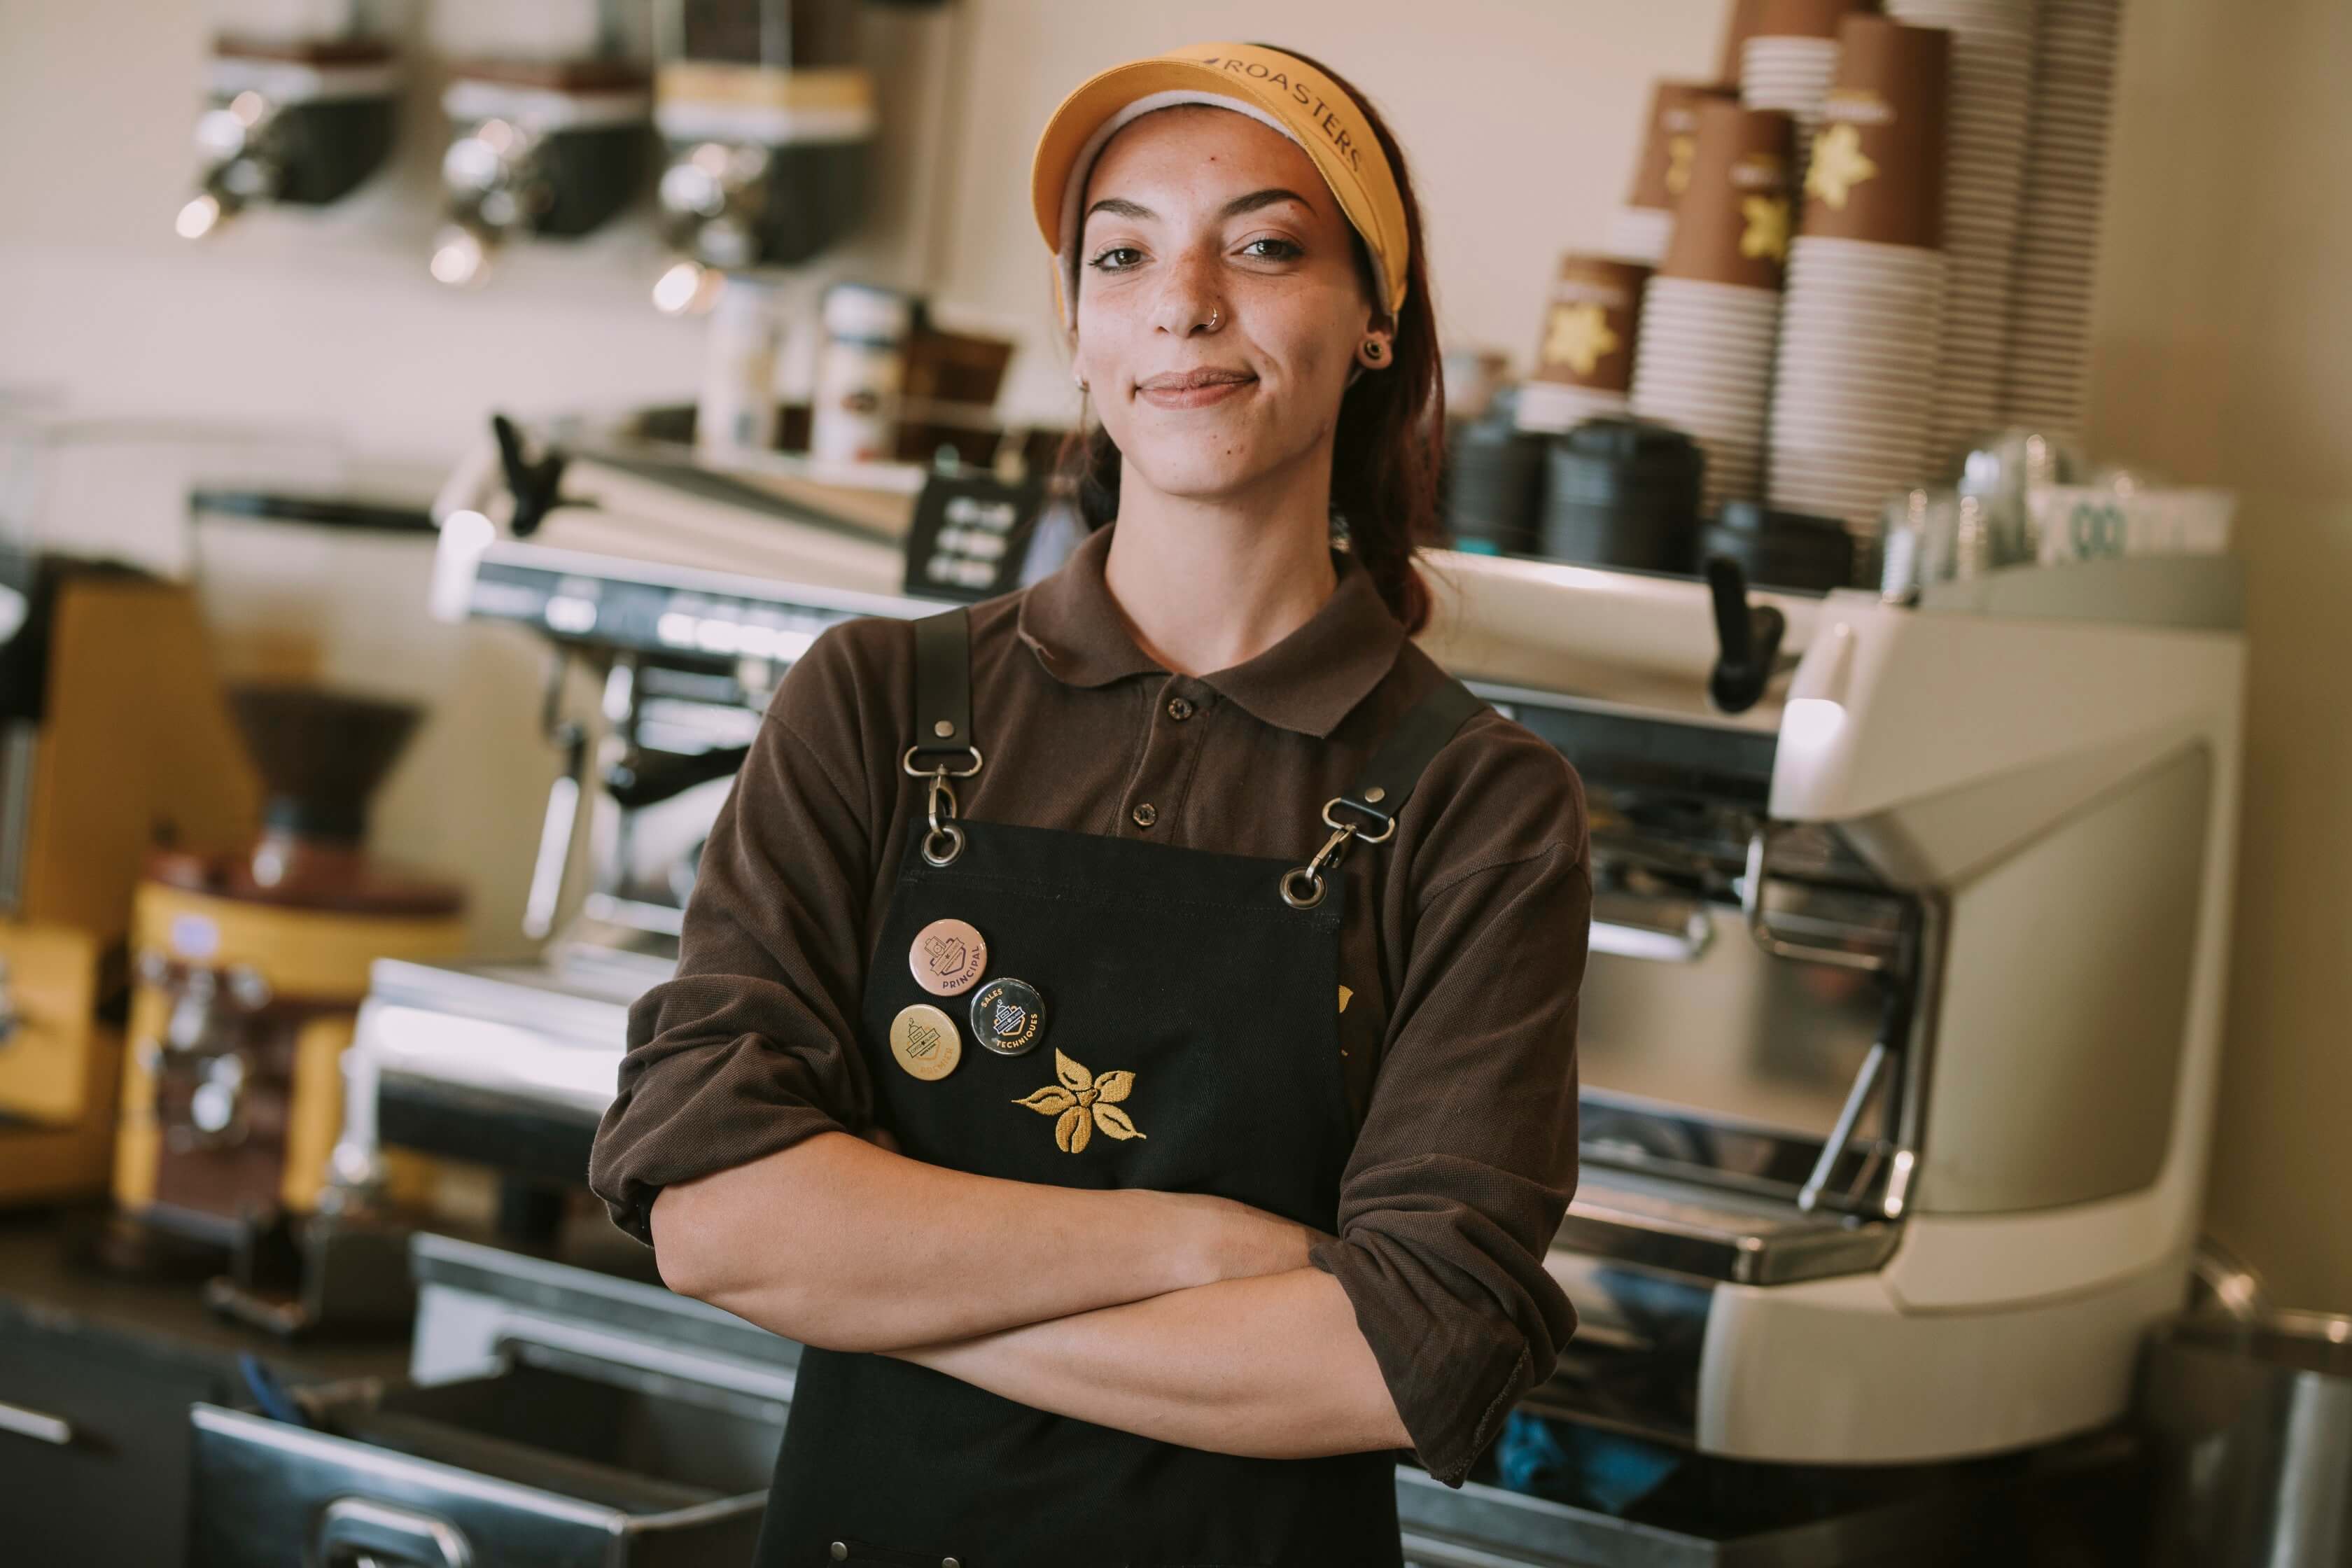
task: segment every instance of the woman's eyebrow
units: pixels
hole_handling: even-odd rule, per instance
[[[1226,204],[1217,215],[1220,219],[1230,218],[1285,201],[1291,201],[1312,209],[1313,203],[1294,191],[1277,187],[1264,189],[1237,197]],[[1108,197],[1094,203],[1084,216],[1089,219],[1097,212],[1133,219],[1154,219],[1158,215],[1141,205],[1123,198]]]

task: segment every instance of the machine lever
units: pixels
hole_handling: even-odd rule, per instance
[[[491,422],[507,482],[514,500],[509,529],[517,539],[529,537],[558,501],[558,492],[566,459],[564,453],[551,448],[544,457],[534,459],[528,457],[520,428],[503,414],[493,414]]]
[[[1875,1094],[1890,1060],[1902,1049],[1901,1037],[1906,1012],[1900,991],[1890,992],[1876,1041],[1872,1046],[1856,1075],[1843,1105],[1816,1163],[1795,1200],[1801,1212],[1811,1213],[1815,1209],[1834,1172],[1838,1160],[1847,1148],[1862,1115]]]
[[[1738,563],[1727,556],[1708,556],[1705,568],[1713,603],[1719,653],[1708,682],[1708,697],[1725,713],[1744,712],[1761,698],[1778,666],[1780,647],[1786,629],[1786,618],[1778,606],[1748,604],[1745,576]]]

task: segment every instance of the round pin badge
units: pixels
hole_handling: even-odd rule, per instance
[[[977,930],[961,920],[944,919],[932,921],[918,932],[909,950],[909,967],[918,984],[935,995],[950,996],[964,993],[979,981],[986,966],[987,947]]]
[[[988,982],[973,997],[970,1016],[975,1038],[986,1048],[999,1055],[1017,1056],[1029,1050],[1037,1040],[1045,1022],[1045,1010],[1039,991],[1024,981],[1007,977]]]
[[[954,1070],[961,1059],[961,1038],[954,1020],[941,1009],[928,1004],[914,1004],[901,1010],[893,1019],[889,1031],[890,1047],[899,1065],[913,1077],[928,1081],[940,1079]]]

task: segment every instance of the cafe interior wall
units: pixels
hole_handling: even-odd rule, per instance
[[[2239,489],[2254,626],[2249,770],[2229,1053],[2210,1223],[2298,1302],[2352,1309],[2352,732],[2340,684],[2352,649],[2352,451],[2336,434],[2351,416],[2352,212],[2330,198],[2352,174],[2352,107],[2329,73],[2352,53],[2352,15],[2336,0],[2129,0],[2101,274],[2090,437],[2095,450]],[[439,131],[430,59],[417,71],[398,166],[336,210],[254,216],[201,247],[169,233],[189,174],[188,138],[209,11],[183,0],[81,0],[10,8],[0,32],[0,394],[37,388],[99,425],[255,434],[429,476],[499,408],[526,414],[690,397],[702,352],[697,325],[655,315],[645,290],[660,259],[642,217],[580,243],[520,250],[483,290],[452,294],[424,273]],[[791,285],[802,301],[835,276],[920,289],[952,323],[1003,331],[1025,342],[1003,405],[1009,416],[1066,417],[1073,409],[1024,187],[1029,146],[1058,96],[1101,65],[1195,37],[1261,37],[1324,57],[1368,89],[1413,158],[1445,338],[1526,358],[1548,272],[1559,250],[1598,244],[1629,165],[1649,80],[1709,69],[1725,0],[1455,0],[1439,14],[1412,0],[1363,0],[1350,7],[1201,0],[1181,14],[1076,0],[970,0],[949,13],[873,11],[868,41],[885,80],[885,176],[865,235]],[[517,632],[431,624],[420,610],[426,545],[310,539],[250,525],[210,525],[192,552],[173,458],[158,457],[155,483],[110,487],[68,522],[77,542],[201,574],[227,666],[240,674],[295,668],[431,702],[434,714],[379,803],[378,849],[468,880],[480,948],[509,951],[551,757],[534,737],[541,651]],[[433,14],[436,37],[514,35],[528,0],[479,0]],[[784,384],[805,384],[807,333],[788,348]]]

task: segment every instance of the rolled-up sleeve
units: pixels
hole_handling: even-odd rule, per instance
[[[822,1131],[861,1127],[870,1121],[871,1089],[855,1046],[874,844],[850,674],[838,627],[819,638],[782,681],[709,835],[684,917],[677,976],[650,989],[632,1006],[616,1091],[593,1144],[588,1179],[622,1230],[650,1245],[649,1209],[662,1188],[762,1158]]]
[[[1338,1238],[1317,1244],[1310,1259],[1344,1287],[1421,1462],[1437,1479],[1458,1487],[1520,1396],[1549,1375],[1576,1324],[1575,1310],[1542,1264],[1577,1182],[1577,1016],[1589,939],[1591,888],[1581,785],[1559,756],[1514,726],[1515,737],[1448,781],[1433,770],[1423,790],[1453,791],[1420,858],[1434,861],[1399,892],[1412,924],[1378,1076],[1340,1194]]]

